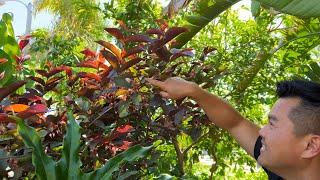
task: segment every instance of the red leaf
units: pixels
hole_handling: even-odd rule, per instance
[[[19,43],[18,43],[20,50],[24,49],[25,46],[29,43],[30,39],[32,36],[31,35],[28,35],[24,36],[18,36],[19,38]]]
[[[122,58],[121,55],[121,51],[118,47],[111,43],[101,40],[97,41],[96,42],[104,47],[113,53],[116,57],[120,59]]]
[[[161,19],[157,19],[156,21],[158,25],[159,26],[161,27],[159,28],[163,31],[168,28],[168,24],[165,20]]]
[[[41,85],[45,86],[45,81],[42,79],[37,77],[31,76],[28,78],[30,79],[41,84]]]
[[[6,63],[8,60],[5,58],[0,58],[0,64]]]
[[[29,44],[29,39],[22,39],[24,40],[20,40],[18,46],[19,44],[19,49],[21,50],[25,49],[23,48]]]
[[[126,50],[128,51],[123,51],[122,54],[122,58],[125,58],[131,55],[142,52],[142,51],[146,51],[145,50],[144,48],[140,46],[135,46],[137,47],[134,47],[130,49]]]
[[[84,50],[80,52],[86,56],[84,57],[95,57],[96,55],[96,53],[88,48],[87,48]]]
[[[134,128],[130,125],[125,125],[118,127],[116,130],[116,132],[121,133],[128,133],[129,132]]]
[[[26,84],[26,81],[18,81],[14,83],[9,85],[9,86],[2,88],[0,88],[0,102],[6,97],[17,90],[19,88],[25,84]]]
[[[136,58],[134,59],[133,59],[124,64],[120,69],[120,73],[121,72],[129,68],[138,63],[142,60],[145,60],[142,58]]]
[[[19,113],[18,114],[17,116],[23,119],[25,119],[37,114],[44,113],[48,111],[47,107],[45,105],[41,104],[37,104],[35,105],[34,105],[30,107],[26,110]]]
[[[160,29],[156,28],[152,28],[150,29],[149,29],[145,32],[148,34],[156,34],[160,36],[163,36],[164,34],[164,32]]]
[[[121,41],[125,38],[124,37],[122,33],[119,29],[115,28],[105,28],[105,32],[106,31],[110,34],[116,38]]]
[[[115,70],[118,70],[119,68],[119,61],[120,61],[117,57],[107,50],[102,50],[101,52],[103,56],[111,65]]]
[[[8,115],[4,113],[0,113],[0,123],[10,122],[14,122],[14,120],[12,120],[12,119],[8,117]]]
[[[131,42],[147,42],[147,43],[152,41],[153,40],[148,37],[149,36],[143,35],[132,35],[125,37],[125,41],[126,43]]]
[[[62,65],[63,66],[59,66],[54,68],[48,72],[44,70],[36,70],[37,73],[48,78],[49,78],[54,75],[63,71],[65,71],[68,76],[70,77],[72,74],[72,69],[70,67]]]
[[[80,67],[87,67],[91,68],[98,69],[99,67],[100,62],[93,60],[86,60],[88,61],[83,61],[78,64],[77,66]]]
[[[116,21],[119,23],[120,27],[121,27],[127,31],[129,31],[129,29],[125,23],[123,22],[125,21],[119,20]]]
[[[133,143],[129,141],[122,141],[123,144],[120,146],[117,147],[122,150],[127,150]]]
[[[85,72],[82,72],[78,73],[78,76],[81,78],[87,78],[94,79],[99,82],[101,82],[101,77],[99,75],[92,73]]]
[[[24,104],[13,104],[5,107],[4,108],[3,110],[9,112],[7,111],[15,112],[15,113],[24,111],[29,108],[29,106]]]

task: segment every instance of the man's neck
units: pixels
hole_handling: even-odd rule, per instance
[[[283,171],[281,174],[281,172],[278,174],[286,180],[320,180],[320,166],[312,165],[314,166],[309,166],[305,168],[296,169],[296,170]]]

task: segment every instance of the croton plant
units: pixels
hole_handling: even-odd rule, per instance
[[[190,147],[182,150],[177,141],[177,136],[182,133],[188,134],[196,142],[203,133],[201,124],[207,124],[206,116],[195,103],[187,99],[175,101],[162,99],[157,89],[152,89],[150,85],[145,82],[144,77],[151,77],[162,80],[168,77],[179,75],[186,79],[201,83],[205,86],[211,83],[205,78],[205,74],[211,71],[209,66],[205,64],[205,57],[211,52],[217,49],[207,47],[197,59],[192,49],[173,49],[174,38],[188,30],[182,27],[169,27],[165,21],[158,20],[159,26],[140,33],[135,32],[123,26],[119,28],[104,28],[114,39],[113,43],[102,40],[96,41],[102,48],[98,53],[87,48],[82,51],[84,58],[80,63],[73,66],[53,66],[50,59],[46,61],[46,66],[36,71],[36,75],[25,77],[0,88],[0,111],[1,157],[0,162],[1,176],[8,176],[8,171],[13,171],[16,177],[32,176],[33,174],[41,179],[108,179],[115,177],[143,176],[143,171],[138,171],[156,165],[156,159],[151,158],[156,151],[150,149],[164,142],[173,144],[177,154],[179,170],[183,174],[183,161]],[[18,45],[20,52],[11,56],[1,57],[0,64],[10,63],[18,69],[23,69],[25,61],[30,59],[21,53],[27,45],[31,36],[24,36],[19,39]],[[17,94],[16,90],[22,87],[27,88],[24,93]],[[148,157],[138,161],[130,162],[140,157],[146,157],[148,151]],[[15,57],[15,62],[7,60]],[[8,76],[3,71],[1,77]],[[26,86],[27,81],[33,85]]]

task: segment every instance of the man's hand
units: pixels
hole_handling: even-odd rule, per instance
[[[186,97],[191,97],[199,88],[199,87],[196,83],[187,81],[181,78],[177,77],[171,77],[173,78],[168,78],[168,79],[164,81],[160,81],[153,79],[147,78],[146,80],[151,84],[160,88],[161,88],[162,91],[160,93],[162,97],[174,99],[180,99]]]

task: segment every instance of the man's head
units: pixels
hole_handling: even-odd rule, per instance
[[[297,80],[292,81],[286,81],[278,83],[277,88],[277,93],[279,98],[272,109],[269,115],[269,123],[260,130],[260,134],[262,138],[263,147],[261,149],[261,154],[258,160],[261,164],[270,169],[276,171],[283,171],[303,168],[312,161],[313,162],[317,161],[319,164],[320,158],[320,84],[307,81]]]

